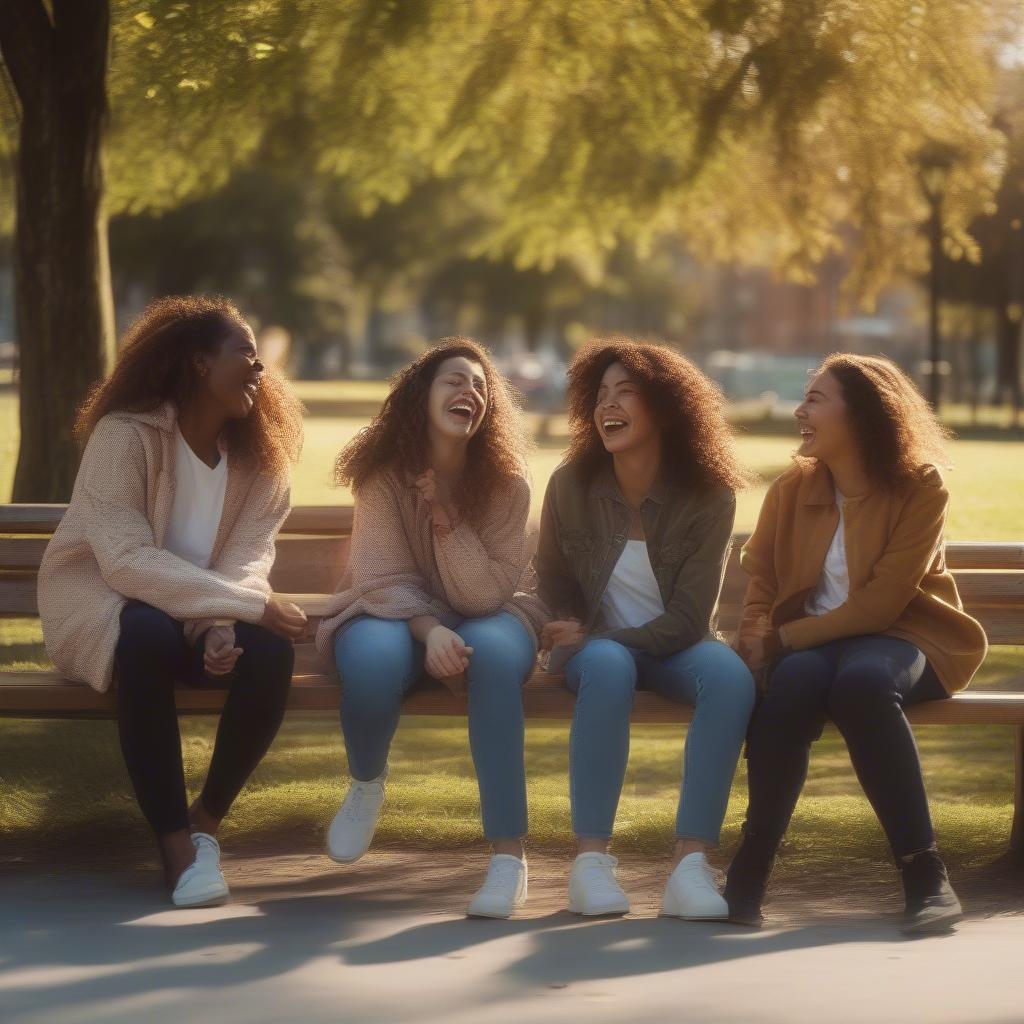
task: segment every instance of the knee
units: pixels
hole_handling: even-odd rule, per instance
[[[413,658],[412,637],[405,622],[359,621],[339,635],[335,643],[335,659],[340,679],[343,701],[350,706],[355,705],[366,711],[390,709],[395,703],[400,703],[412,670]]]
[[[295,649],[291,641],[262,627],[239,623],[236,627],[236,644],[244,650],[239,659],[239,668],[249,677],[275,690],[285,690],[290,686],[295,660]]]
[[[470,685],[485,683],[489,686],[504,683],[519,689],[532,670],[534,658],[533,644],[526,630],[517,620],[513,619],[511,623],[475,623],[458,630],[464,641],[473,651],[469,658],[467,677]]]
[[[183,641],[179,626],[170,616],[155,607],[139,603],[126,606],[121,615],[118,641],[116,647],[116,657],[119,662],[143,659],[158,660],[163,664],[171,663],[179,656]]]
[[[578,699],[584,700],[590,705],[599,705],[611,707],[632,705],[637,679],[636,663],[629,651],[622,645],[614,641],[603,639],[590,641],[579,657],[580,661],[573,669],[578,682],[577,689]]]
[[[829,693],[829,715],[836,722],[855,719],[864,715],[874,717],[887,706],[897,707],[902,701],[892,673],[882,664],[862,662],[855,662],[839,670]]]
[[[796,715],[809,708],[820,700],[819,695],[828,683],[822,676],[823,668],[819,660],[804,652],[798,652],[786,656],[779,661],[772,673],[761,707],[766,714],[786,716]]]
[[[701,685],[698,692],[698,702],[726,714],[748,719],[753,709],[756,696],[756,686],[751,672],[737,653],[724,644],[714,641],[709,641],[706,650],[701,652]]]

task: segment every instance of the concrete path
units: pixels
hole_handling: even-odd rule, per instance
[[[626,872],[637,913],[622,920],[586,921],[561,910],[564,864],[534,865],[535,889],[526,918],[510,922],[468,921],[459,914],[479,875],[480,858],[452,858],[444,872],[448,886],[424,885],[407,856],[382,854],[343,870],[318,857],[249,858],[226,864],[234,902],[222,908],[188,911],[168,910],[149,873],[61,872],[0,868],[0,1020],[7,1024],[91,1022],[295,1022],[318,1021],[474,1024],[629,1021],[744,1022],[939,1022],[1008,1024],[1024,1021],[1024,921],[1018,900],[1014,912],[971,918],[951,935],[910,941],[899,935],[895,913],[823,913],[821,907],[762,932],[655,918],[661,867]]]

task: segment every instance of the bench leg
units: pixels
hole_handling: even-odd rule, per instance
[[[1015,767],[1014,812],[1010,841],[1010,848],[1011,856],[1024,863],[1024,725],[1017,725],[1015,729],[1015,749],[1014,753]]]

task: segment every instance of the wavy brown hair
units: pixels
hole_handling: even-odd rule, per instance
[[[593,418],[600,381],[610,365],[620,362],[641,389],[644,398],[663,435],[662,463],[670,478],[685,486],[739,490],[751,482],[752,476],[740,466],[736,457],[732,431],[724,415],[724,398],[719,387],[685,357],[669,348],[619,335],[592,340],[580,349],[569,367],[567,397],[571,439],[564,462],[577,465],[590,477],[612,457],[606,450]]]
[[[946,445],[951,435],[912,381],[890,359],[847,353],[833,353],[827,357],[817,372],[828,372],[838,381],[847,407],[847,418],[867,473],[878,484],[891,489],[898,489],[916,477],[922,466],[933,465],[949,468],[950,464]]]
[[[248,323],[233,302],[220,296],[187,295],[164,297],[151,302],[126,331],[119,356],[110,376],[94,388],[76,415],[75,436],[83,446],[102,417],[116,411],[149,412],[169,400],[180,409],[191,399],[199,386],[194,356],[200,352],[215,353],[224,341],[235,334],[248,332]],[[303,432],[303,407],[283,377],[265,370],[260,382],[257,400],[245,419],[230,419],[225,426],[225,439],[230,451],[268,475],[284,475],[301,451]]]
[[[496,489],[516,476],[526,476],[529,446],[522,423],[520,397],[494,367],[488,351],[474,340],[459,336],[444,338],[391,378],[389,393],[379,413],[337,456],[334,471],[335,483],[359,489],[374,473],[385,467],[418,475],[429,466],[428,397],[431,385],[443,361],[460,355],[481,365],[486,383],[486,411],[476,432],[467,443],[466,471],[454,497],[459,508],[473,523],[479,523]]]

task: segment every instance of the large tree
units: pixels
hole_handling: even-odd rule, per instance
[[[960,157],[946,188],[945,221],[949,251],[973,252],[967,225],[989,200],[1002,174],[1004,139],[989,123],[992,52],[1015,7],[1005,0],[670,0],[305,0],[116,0],[108,10],[105,0],[8,0],[0,6],[0,49],[17,96],[18,150],[17,303],[23,367],[22,444],[15,495],[18,500],[66,498],[75,466],[68,428],[75,403],[102,371],[110,340],[103,229],[105,211],[160,211],[217,186],[268,146],[289,145],[288,122],[313,126],[293,143],[314,179],[309,188],[343,188],[346,207],[366,217],[442,181],[474,229],[460,238],[466,258],[509,258],[520,268],[568,265],[592,283],[624,241],[643,253],[662,234],[682,235],[697,256],[769,265],[807,277],[852,224],[862,241],[853,286],[868,294],[898,267],[912,267],[924,257],[917,227],[927,214],[917,183],[916,156],[926,142],[956,141]],[[27,226],[26,196],[36,188],[25,152],[52,165],[50,197]],[[70,255],[55,228],[61,212],[95,239]],[[85,152],[69,167],[52,153],[92,124]],[[106,191],[100,171],[106,104],[109,95]],[[47,375],[67,366],[66,382],[52,392]],[[66,68],[78,69],[78,89],[63,88]],[[70,114],[71,93],[88,108]],[[48,272],[43,287],[29,257]]]
[[[170,206],[189,195],[220,185],[260,141],[264,119],[273,115],[288,54],[263,40],[291,37],[294,27],[289,4],[137,2],[90,0],[6,0],[0,4],[0,49],[10,89],[0,94],[6,152],[13,153],[14,281],[20,381],[20,447],[13,492],[15,501],[66,501],[79,463],[72,433],[74,413],[90,387],[106,373],[115,348],[107,237],[110,211]],[[262,59],[279,66],[263,74]]]

